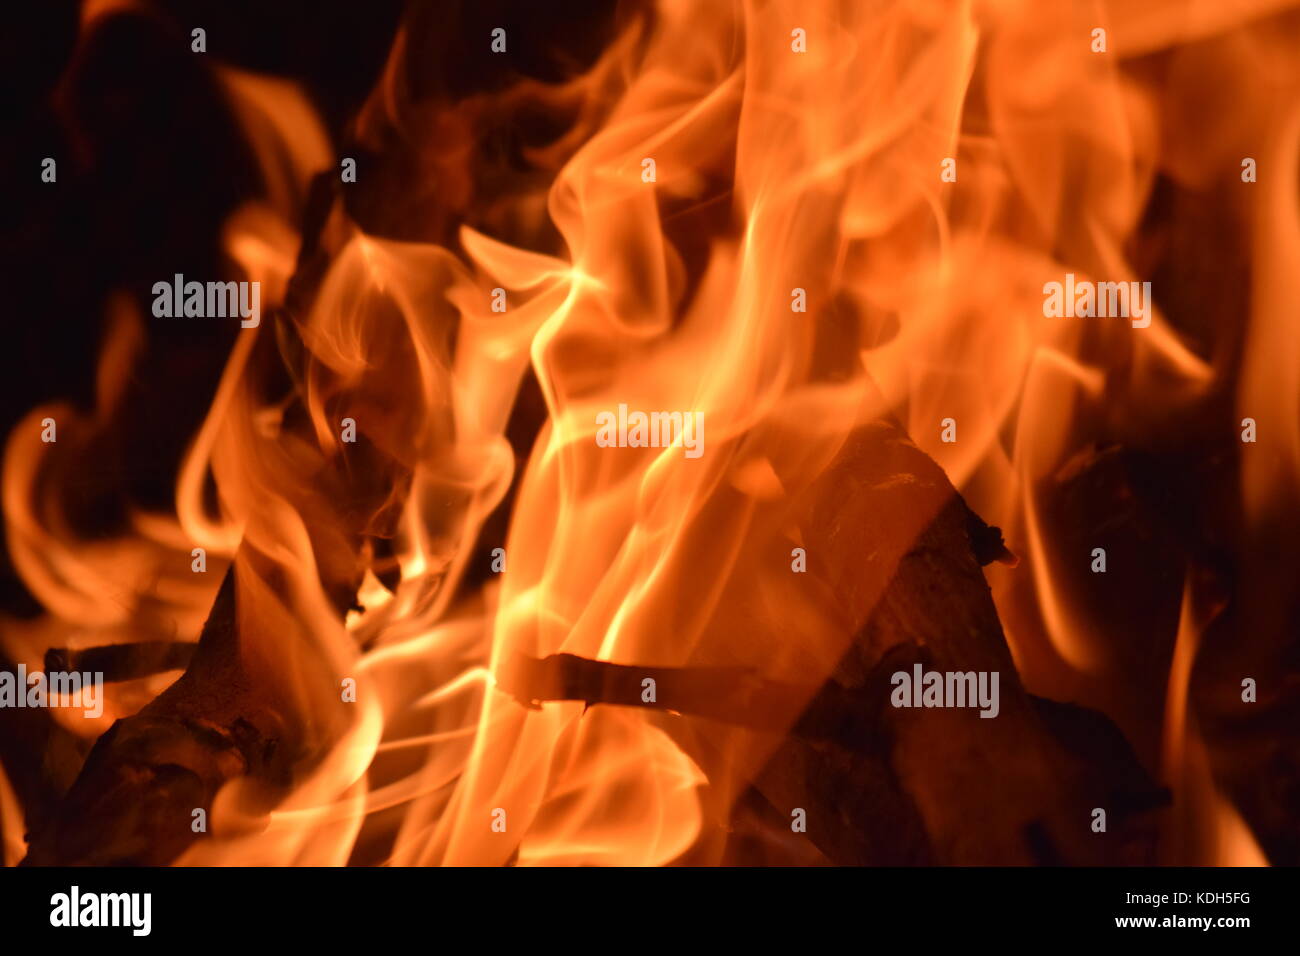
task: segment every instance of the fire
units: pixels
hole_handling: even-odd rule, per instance
[[[146,343],[147,304],[123,292],[112,299],[92,410],[61,403],[33,409],[12,431],[4,454],[3,499],[9,555],[44,617],[5,623],[3,656],[38,669],[48,649],[205,638],[192,667],[114,685],[99,721],[57,717],[84,747],[148,704],[160,719],[211,720],[277,746],[219,782],[206,837],[185,844],[180,864],[627,865],[716,862],[780,735],[671,711],[532,698],[518,689],[517,663],[562,655],[651,669],[736,669],[786,689],[767,706],[773,725],[790,727],[847,655],[891,577],[854,592],[855,562],[898,565],[947,503],[880,518],[863,544],[820,526],[826,477],[865,431],[895,420],[1020,558],[986,569],[1014,665],[1030,692],[1091,705],[1113,717],[1174,797],[1160,852],[1166,862],[1265,862],[1265,853],[1215,775],[1214,738],[1193,716],[1231,713],[1237,669],[1262,678],[1278,653],[1268,624],[1243,656],[1215,652],[1234,678],[1196,694],[1198,656],[1226,619],[1197,605],[1200,545],[1149,558],[1138,492],[1109,445],[1178,457],[1217,426],[1239,462],[1242,566],[1300,511],[1299,303],[1287,270],[1299,257],[1300,98],[1271,94],[1300,87],[1298,2],[1045,4],[1020,0],[710,3],[666,0],[620,13],[596,62],[559,83],[529,79],[462,97],[416,90],[420,19],[403,22],[378,85],[348,130],[357,154],[394,153],[390,189],[338,182],[339,148],[295,84],[223,66],[214,74],[257,163],[264,194],[228,217],[222,243],[230,280],[259,284],[262,321],[235,334],[225,370],[175,476],[174,512],[127,506],[113,534],[87,535],[70,514],[75,479],[121,422],[121,399]],[[1203,190],[1244,220],[1242,286],[1220,315],[1186,301],[1175,226],[1151,225],[1152,209]],[[501,131],[541,115],[568,130],[508,161],[492,152]],[[26,855],[18,796],[0,773],[5,862]],[[1226,106],[1199,135],[1185,99],[1221,76]],[[1243,619],[1295,609],[1262,579],[1244,589],[1263,603]],[[1111,291],[1110,310],[1074,311],[1080,286]],[[131,4],[102,3],[82,13],[85,36]],[[1234,446],[1239,418],[1256,419],[1269,444]],[[226,600],[229,635],[214,639],[202,625]],[[203,667],[229,690],[199,705]],[[1115,504],[1114,522],[1091,523],[1093,500]],[[1131,599],[1143,604],[1131,633],[1116,612]],[[1244,156],[1259,161],[1257,184],[1237,177]],[[918,800],[926,821],[954,811]],[[43,420],[57,421],[59,441],[41,441]]]

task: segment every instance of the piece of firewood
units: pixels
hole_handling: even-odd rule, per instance
[[[805,810],[809,837],[830,860],[841,863],[1113,863],[1145,861],[1151,853],[1154,830],[1146,813],[1168,798],[1149,778],[1116,728],[1099,713],[1034,697],[1020,683],[976,556],[970,513],[938,467],[893,426],[878,424],[859,429],[847,442],[836,460],[794,503],[813,576],[828,588],[854,635],[829,680],[819,686],[772,680],[747,667],[658,668],[584,660],[567,655],[517,660],[503,673],[503,687],[525,700],[570,699],[663,709],[740,726],[723,732],[670,730],[712,778],[739,753],[770,751],[751,781],[787,828],[794,809]],[[933,671],[996,671],[999,675],[999,716],[983,719],[975,709],[892,707],[890,676],[918,664]],[[714,645],[733,640],[736,660],[757,640],[751,632],[739,638],[711,635]],[[641,700],[641,680],[655,678],[657,701],[651,706]],[[1094,809],[1106,810],[1107,832],[1092,831]]]
[[[889,657],[924,655],[925,670],[1000,673],[999,716],[988,720],[972,708],[880,708],[888,733],[882,748],[900,790],[924,821],[924,828],[935,860],[958,864],[1140,862],[1149,859],[1155,834],[1152,822],[1143,812],[1167,800],[1105,718],[1079,709],[1089,715],[1071,726],[1061,719],[1045,719],[1044,706],[1021,686],[990,593],[970,542],[969,512],[941,469],[901,433],[886,423],[865,426],[848,440],[835,462],[804,494],[803,527],[811,572],[818,573],[833,591],[855,635],[831,677],[845,690],[868,690],[886,673],[908,669],[887,662]],[[831,772],[821,780],[807,775],[809,757],[801,753],[798,738],[787,738],[758,779],[804,782],[802,792],[817,797],[832,811],[852,788],[853,768],[839,754],[820,746],[813,764]],[[1089,748],[1079,739],[1078,726],[1090,725],[1109,745]],[[1093,810],[1106,810],[1107,832],[1093,832]],[[824,833],[822,847],[835,860],[835,832]],[[1047,705],[1047,717],[1059,718],[1060,711]]]
[[[278,719],[272,708],[256,698],[239,659],[234,603],[234,570],[227,572],[202,633],[198,650],[185,674],[137,715],[117,721],[94,745],[79,776],[54,812],[28,835],[29,851],[23,865],[163,865],[175,859],[198,835],[193,828],[195,808],[209,811],[217,791],[230,779],[258,772],[270,778],[284,769],[277,765]]]

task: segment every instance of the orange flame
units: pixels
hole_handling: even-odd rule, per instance
[[[703,4],[662,0],[651,17],[633,19],[586,74],[554,88],[531,82],[429,112],[403,88],[410,36],[400,33],[382,81],[356,123],[360,138],[432,128],[453,145],[430,161],[461,227],[441,244],[368,235],[337,202],[319,238],[326,265],[309,305],[291,295],[308,180],[336,160],[309,102],[293,85],[222,67],[221,85],[262,166],[266,197],[231,217],[224,243],[235,273],[261,283],[270,326],[242,332],[176,481],[176,515],[132,513],[129,533],[111,541],[82,541],[66,519],[66,482],[108,427],[144,332],[138,305],[116,298],[91,415],[63,406],[35,409],[9,436],[2,484],[9,548],[23,581],[51,615],[5,633],[4,652],[36,669],[45,647],[197,636],[215,588],[187,570],[191,547],[234,567],[242,661],[300,727],[303,771],[273,811],[260,813],[249,781],[229,783],[213,810],[213,838],[192,845],[182,863],[341,864],[367,853],[395,864],[666,864],[684,857],[709,823],[704,788],[738,786],[764,747],[700,729],[735,780],[706,775],[684,731],[664,715],[562,702],[530,709],[496,686],[500,670],[517,652],[676,667],[738,663],[816,685],[829,674],[850,636],[788,573],[792,499],[823,471],[855,427],[893,415],[1025,560],[989,574],[1015,656],[1028,686],[1111,706],[1102,686],[1124,667],[1087,580],[1087,557],[1062,545],[1053,484],[1078,453],[1101,439],[1153,444],[1235,384],[1238,408],[1276,436],[1277,454],[1242,457],[1243,508],[1252,527],[1295,502],[1300,453],[1298,390],[1297,296],[1287,270],[1300,256],[1295,175],[1261,176],[1252,206],[1252,302],[1240,336],[1199,339],[1171,319],[1173,294],[1157,288],[1152,323],[1047,316],[1042,286],[1069,273],[1084,281],[1132,282],[1145,276],[1133,242],[1161,176],[1193,189],[1236,176],[1237,152],[1292,173],[1300,159],[1300,112],[1246,88],[1219,138],[1189,142],[1180,99],[1206,64],[1244,81],[1259,56],[1280,88],[1297,86],[1295,0],[1058,4],[1011,0]],[[1190,712],[1189,685],[1200,633],[1190,582],[1174,620],[1160,746],[1166,775],[1192,815],[1171,831],[1191,862],[1263,862],[1261,850],[1214,782]],[[477,196],[468,171],[478,126],[520,100],[573,109],[572,131],[530,157],[539,177],[509,196]],[[682,442],[610,452],[597,442],[600,414],[621,407],[703,415],[705,454],[689,458]],[[471,591],[463,587],[478,533],[515,484],[502,577]],[[546,414],[527,462],[518,462],[506,430],[531,372]],[[101,722],[75,729],[89,740],[162,690],[173,673],[113,696]],[[260,351],[275,352],[293,380],[293,395],[269,392]],[[539,251],[500,237],[546,227],[563,241]],[[38,423],[48,415],[70,439],[42,446]],[[12,822],[14,795],[0,775],[0,813]],[[340,705],[342,680],[356,681],[356,705]],[[1111,43],[1104,55],[1088,45],[1099,27]],[[392,542],[387,568],[374,555],[377,540]],[[359,445],[340,437],[343,420],[355,422]],[[83,15],[85,30],[121,4]],[[6,829],[6,862],[22,841]]]

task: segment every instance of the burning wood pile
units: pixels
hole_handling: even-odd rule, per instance
[[[96,332],[63,374],[92,382],[28,397],[10,423],[3,475],[8,561],[0,671],[86,676],[101,709],[0,707],[0,818],[7,864],[497,865],[502,864],[1097,864],[1297,862],[1300,605],[1293,590],[1300,511],[1300,295],[1287,278],[1300,256],[1300,4],[1263,0],[1213,7],[1161,0],[1142,5],[930,2],[572,3],[417,2],[279,17],[234,3],[202,24],[148,3],[87,2],[66,31],[62,72],[48,77],[53,173],[26,202],[32,268],[81,244],[105,249],[95,279],[55,301]]]

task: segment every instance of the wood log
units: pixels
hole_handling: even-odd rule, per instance
[[[642,707],[641,679],[655,677],[658,708],[743,726],[771,750],[752,783],[773,808],[772,825],[788,828],[794,808],[806,811],[809,837],[831,861],[846,864],[953,863],[957,864],[1114,863],[1150,861],[1155,833],[1149,811],[1167,802],[1168,794],[1150,779],[1117,729],[1102,714],[1030,695],[1019,682],[975,550],[990,551],[985,533],[935,463],[888,423],[861,428],[797,505],[811,570],[832,589],[845,619],[858,622],[855,636],[829,680],[818,688],[771,680],[747,668],[672,669],[617,665],[563,655],[515,662],[503,679],[505,687],[526,700],[571,699]],[[998,672],[1000,713],[992,720],[964,708],[898,708],[890,706],[891,676],[916,666],[944,672]],[[710,776],[735,755],[716,735],[679,732],[675,735]],[[1106,810],[1107,831],[1093,832],[1093,810]]]
[[[203,631],[196,654],[185,674],[137,715],[117,721],[94,745],[79,776],[53,813],[28,834],[29,852],[22,865],[163,865],[175,859],[199,834],[192,828],[194,809],[209,809],[218,790],[230,779],[253,774],[283,782],[286,767],[277,759],[278,717],[269,703],[258,699],[240,661],[234,623],[234,574],[228,570]]]

